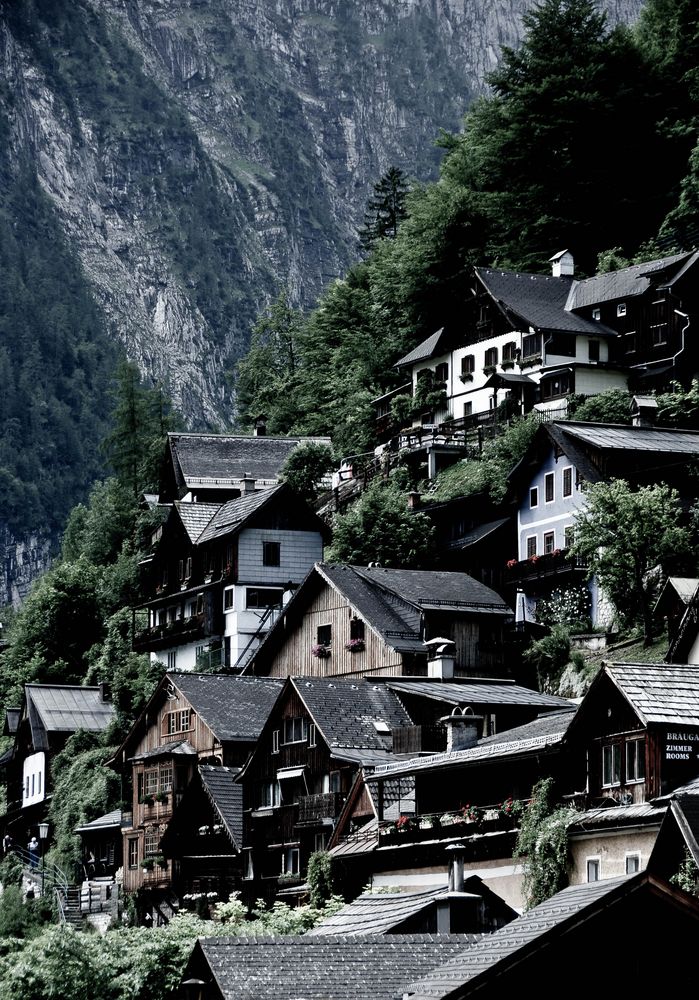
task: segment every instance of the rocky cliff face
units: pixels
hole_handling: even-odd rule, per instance
[[[229,374],[246,345],[253,316],[280,284],[289,286],[297,302],[307,304],[357,256],[356,233],[372,183],[393,163],[420,180],[434,175],[438,159],[433,140],[440,127],[454,129],[496,62],[501,45],[518,43],[522,15],[532,0],[381,0],[367,4],[332,0],[75,0],[68,15],[47,3],[45,15],[22,15],[21,0],[16,13],[0,22],[0,73],[6,84],[1,100],[12,127],[12,143],[33,162],[113,332],[146,374],[166,381],[175,401],[193,425],[226,426],[234,415]],[[607,0],[612,20],[632,20],[641,0]]]

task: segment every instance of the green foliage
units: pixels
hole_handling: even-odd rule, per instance
[[[699,429],[699,380],[693,379],[690,386],[686,389],[677,383],[673,383],[667,392],[657,395],[658,408],[656,421],[658,425],[689,429]]]
[[[0,883],[3,887],[12,886],[20,886],[22,882],[23,866],[21,861],[17,854],[9,852],[0,864]]]
[[[554,782],[552,778],[543,778],[534,785],[530,802],[522,815],[513,857],[524,859],[523,892],[527,909],[532,908],[567,886],[568,827],[576,815],[575,810],[568,808],[556,808],[554,796]]]
[[[587,560],[590,576],[596,575],[602,588],[611,599],[621,617],[629,624],[642,623],[647,645],[652,641],[654,625],[652,610],[659,580],[657,573],[650,572],[657,567],[677,569],[691,556],[692,539],[690,530],[682,525],[682,512],[677,491],[662,483],[633,490],[626,481],[614,480],[588,485],[585,490],[585,508],[575,516],[574,542],[571,551]]]
[[[308,862],[306,879],[310,889],[310,896],[311,906],[318,908],[326,906],[331,897],[336,894],[334,871],[334,858],[328,851],[319,851],[311,854]]]
[[[332,449],[326,445],[310,443],[297,447],[288,457],[281,471],[280,479],[287,483],[309,503],[314,503],[322,489],[322,481],[335,466]]]
[[[548,693],[557,692],[559,679],[564,668],[570,660],[571,653],[570,642],[570,636],[567,628],[561,624],[554,624],[547,635],[537,640],[533,641],[523,654],[524,661],[536,668],[539,690]]]
[[[699,868],[688,848],[685,848],[685,856],[678,870],[669,880],[673,884],[687,892],[695,896],[699,895]]]
[[[394,482],[375,479],[345,514],[337,515],[334,522],[332,547],[326,554],[327,561],[364,565],[376,561],[385,567],[420,568],[429,563],[434,544],[434,528],[426,514],[409,512],[407,505],[407,497]]]
[[[568,405],[568,417],[573,420],[587,422],[596,422],[620,424],[631,424],[631,395],[622,389],[612,389],[590,397],[574,395],[569,398]]]
[[[536,606],[536,616],[539,623],[547,626],[560,625],[574,631],[585,631],[591,629],[590,610],[591,599],[589,590],[585,585],[554,589],[548,598],[538,598]]]
[[[366,251],[371,249],[379,239],[395,239],[399,225],[407,215],[406,200],[410,187],[405,173],[399,168],[392,166],[374,186],[372,196],[368,201],[364,219],[364,224],[359,234],[361,247]]]

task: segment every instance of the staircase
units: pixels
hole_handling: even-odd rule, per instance
[[[65,890],[63,907],[59,909],[61,913],[61,922],[72,927],[76,930],[81,930],[83,924],[81,906],[81,891],[79,887],[75,885],[68,885]]]

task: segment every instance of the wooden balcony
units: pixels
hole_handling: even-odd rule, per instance
[[[505,583],[512,585],[522,583],[535,583],[546,578],[571,576],[578,577],[584,576],[589,568],[586,561],[580,557],[571,555],[568,549],[562,549],[523,560],[511,560],[506,566]]]
[[[180,645],[206,637],[206,626],[204,612],[187,618],[181,618],[163,625],[153,626],[140,631],[134,635],[133,644],[134,651],[138,653],[158,650],[172,646]]]
[[[298,802],[299,810],[297,826],[314,825],[320,824],[324,821],[335,819],[339,814],[342,803],[340,792],[327,792],[308,795],[300,797]]]

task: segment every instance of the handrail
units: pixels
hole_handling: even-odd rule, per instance
[[[245,659],[247,653],[255,640],[259,638],[264,626],[273,613],[273,612],[281,610],[277,607],[269,606],[260,620],[257,630],[250,638],[247,644],[236,660],[231,669],[235,671],[242,667],[242,671],[244,674],[247,667]]]

